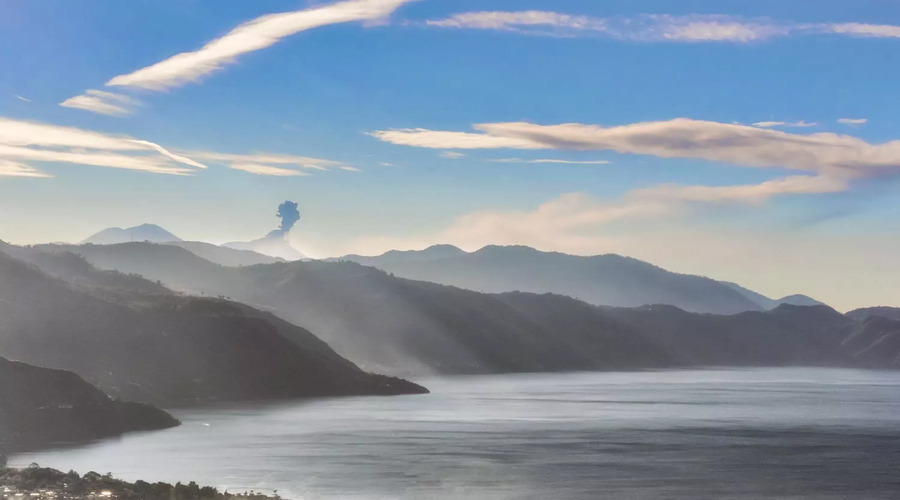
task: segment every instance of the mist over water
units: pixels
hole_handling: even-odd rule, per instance
[[[236,490],[278,491],[287,498],[329,498],[640,499],[763,498],[818,499],[900,499],[900,372],[792,368],[788,369],[729,369],[628,373],[550,374],[471,377],[422,381],[434,392],[424,396],[350,398],[277,404],[213,407],[173,412],[185,425],[168,431],[136,434],[83,447],[13,456],[10,465],[25,466],[32,462],[67,470],[109,472],[128,480],[194,481]]]

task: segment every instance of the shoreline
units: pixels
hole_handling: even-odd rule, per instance
[[[64,472],[55,469],[41,467],[35,463],[25,468],[7,468],[4,462],[0,462],[0,499],[17,498],[22,497],[59,500],[66,499],[76,500],[87,499],[124,499],[128,500],[147,499],[192,500],[281,500],[276,490],[272,496],[253,491],[241,493],[221,492],[215,487],[199,485],[192,481],[186,484],[179,482],[173,485],[165,482],[150,482],[142,480],[131,482],[116,479],[110,474],[102,475],[93,471],[81,475],[74,471]]]

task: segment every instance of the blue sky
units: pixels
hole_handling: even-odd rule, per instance
[[[453,243],[472,250],[486,244],[522,244],[579,254],[624,253],[676,270],[736,281],[771,295],[804,292],[843,307],[899,303],[900,142],[897,51],[900,47],[900,6],[891,1],[792,1],[517,1],[357,0],[347,2],[183,0],[93,1],[5,0],[0,13],[0,239],[18,243],[77,241],[104,227],[154,222],[187,239],[220,242],[254,238],[275,227],[274,208],[286,198],[298,201],[305,216],[293,234],[293,244],[314,257]],[[190,60],[151,74],[142,70],[223,37],[240,55],[202,64]],[[249,38],[227,38],[232,29],[274,12],[296,15],[251,30]],[[90,142],[72,130],[101,134],[105,143]],[[329,21],[310,26],[310,11],[324,12]],[[122,161],[128,169],[85,164]],[[100,160],[79,159],[94,152],[106,155]]]

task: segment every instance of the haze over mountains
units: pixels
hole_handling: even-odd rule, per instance
[[[256,309],[227,300],[176,295],[159,284],[138,277],[97,270],[78,256],[68,253],[47,253],[36,249],[0,245],[0,355],[33,364],[72,371],[116,397],[161,405],[180,405],[211,401],[226,401],[362,394],[393,394],[422,392],[423,388],[401,380],[368,374],[337,354],[312,333]],[[88,244],[83,248],[115,248]]]
[[[186,241],[159,226],[152,224],[144,224],[128,228],[107,228],[83,240],[81,244],[107,245],[132,242],[145,242],[169,244],[182,247],[210,261],[229,266],[236,266],[304,259],[304,255],[295,249],[287,242],[283,233],[271,234],[249,242],[235,242],[218,245],[197,241]]]
[[[93,437],[92,418],[113,433],[173,424],[161,412],[138,402],[167,406],[209,402],[353,395],[394,395],[428,392],[424,388],[395,376],[655,369],[712,366],[822,366],[900,369],[900,309],[880,306],[843,314],[804,295],[771,299],[739,285],[674,272],[620,255],[581,257],[520,247],[491,246],[469,253],[445,244],[420,251],[395,251],[376,257],[349,256],[329,261],[289,261],[247,250],[180,240],[158,226],[144,225],[126,230],[110,231],[86,244],[21,247],[0,243],[0,355],[18,362],[0,361],[0,368],[11,372],[1,404],[14,408],[0,424],[0,442],[30,442],[28,421],[49,425],[56,419],[64,419],[53,439]],[[16,373],[34,374],[34,380],[59,380],[53,389],[24,385]],[[29,392],[48,395],[44,406],[22,396]],[[113,244],[93,243],[128,237],[144,239]],[[294,216],[289,204],[283,214],[288,229]],[[269,234],[285,242],[283,228]],[[59,386],[75,399],[59,398]]]
[[[568,295],[596,305],[634,307],[651,304],[669,304],[688,311],[723,314],[772,309],[783,303],[798,305],[818,305],[822,303],[801,295],[774,300],[734,284],[721,282],[704,277],[674,273],[645,262],[613,254],[583,257],[553,252],[543,252],[524,246],[488,246],[470,254],[451,245],[437,245],[421,251],[389,252],[377,257],[350,255],[335,260],[348,260],[375,267],[401,277],[438,283],[491,293],[519,291]]]
[[[300,260],[307,257],[290,245],[288,240],[290,232],[301,217],[297,202],[286,201],[278,206],[276,215],[281,221],[280,226],[263,237],[247,242],[236,242],[226,243],[222,246],[239,250],[255,252],[285,260]]]
[[[148,223],[137,226],[128,228],[124,228],[113,227],[102,230],[90,236],[81,242],[83,244],[114,244],[135,241],[145,241],[157,243],[178,242],[183,240],[170,232],[157,225]]]
[[[826,307],[781,305],[770,311],[756,310],[729,315],[704,314],[686,311],[671,305],[651,305],[634,308],[599,307],[568,296],[517,292],[492,294],[397,277],[378,269],[351,262],[288,262],[240,267],[218,266],[176,246],[142,243],[105,246],[42,246],[50,252],[75,251],[100,268],[136,273],[186,293],[221,295],[270,311],[288,321],[313,331],[341,354],[370,370],[403,375],[660,368],[715,365],[760,366],[804,365],[897,367],[900,349],[878,340],[894,331],[895,323],[880,324],[882,336],[871,334],[871,327]],[[616,257],[616,261],[678,281],[682,277],[631,259]],[[685,284],[734,291],[720,282],[689,276]],[[518,248],[513,250],[542,258],[542,253]]]
[[[196,241],[186,241],[155,224],[145,224],[124,229],[115,227],[105,229],[83,240],[80,244],[93,244],[104,245],[134,242],[166,243],[181,246],[210,261],[229,266],[251,265],[261,263],[269,263],[286,260],[297,260],[306,259],[305,255],[292,246],[289,241],[290,231],[301,218],[297,203],[285,200],[278,208],[276,215],[282,221],[277,229],[270,231],[263,237],[244,242],[231,242],[220,245]]]

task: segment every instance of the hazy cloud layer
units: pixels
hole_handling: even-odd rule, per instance
[[[143,171],[163,174],[184,175],[194,172],[193,168],[206,168],[203,164],[184,156],[175,154],[153,142],[73,128],[19,120],[0,118],[0,160],[5,162],[4,172],[40,172],[30,163],[64,163]],[[35,178],[39,175],[28,175]]]
[[[473,132],[429,131],[423,128],[373,132],[373,136],[393,144],[440,149],[513,149],[602,150],[667,158],[685,158],[719,162],[742,166],[792,169],[811,173],[780,177],[755,184],[720,186],[665,184],[630,191],[617,200],[599,200],[582,193],[565,194],[530,211],[481,211],[462,216],[442,231],[405,238],[370,238],[354,242],[359,249],[417,248],[435,243],[450,243],[472,249],[489,244],[522,244],[582,253],[597,251],[607,239],[606,226],[621,221],[657,221],[690,213],[695,207],[727,204],[762,205],[777,196],[837,193],[851,189],[854,179],[900,172],[900,141],[872,144],[856,137],[831,133],[799,134],[765,128],[777,125],[762,123],[755,126],[679,118],[671,120],[608,127],[586,124],[541,125],[524,122],[476,124]],[[525,160],[509,158],[494,161],[564,163],[568,160]]]
[[[139,104],[137,100],[120,94],[91,89],[85,92],[85,94],[70,98],[60,103],[60,106],[84,110],[100,114],[115,116],[123,116],[133,112],[133,108]]]
[[[799,175],[775,179],[757,184],[726,186],[663,185],[630,191],[617,200],[600,200],[583,193],[569,193],[542,204],[533,210],[521,211],[486,210],[463,215],[447,227],[433,233],[402,237],[373,237],[360,239],[351,244],[354,249],[371,254],[379,253],[392,249],[416,249],[439,243],[450,243],[464,248],[475,249],[491,244],[524,245],[584,254],[600,252],[609,237],[604,230],[608,225],[619,222],[658,221],[689,214],[693,208],[702,205],[738,204],[761,205],[776,196],[841,192],[850,188],[847,179]]]
[[[181,53],[142,69],[112,78],[105,85],[130,87],[161,91],[198,81],[204,77],[221,70],[227,65],[235,62],[238,56],[266,48],[287,37],[309,29],[333,24],[360,21],[373,21],[386,17],[400,6],[414,0],[347,0],[298,11],[267,15],[245,22],[223,36],[211,41],[196,51]]]
[[[479,133],[438,131],[423,129],[408,129],[373,132],[373,136],[392,144],[441,149],[497,149],[506,148],[580,150],[603,150],[668,158],[686,158],[728,163],[744,166],[784,168],[826,173],[843,176],[865,176],[900,167],[900,139],[876,145],[855,137],[831,133],[819,133],[804,135],[758,127],[682,118],[667,121],[645,122],[610,127],[572,123],[556,125],[541,125],[525,122],[494,123],[478,124],[473,127]]]
[[[900,38],[900,26],[856,23],[805,23],[785,22],[764,18],[746,18],[724,15],[684,15],[648,14],[630,17],[594,17],[533,10],[529,11],[484,11],[460,13],[446,18],[426,21],[426,25],[447,28],[493,30],[514,32],[523,34],[567,37],[592,36],[639,42],[675,42],[679,43],[720,42],[745,43],[792,35],[817,35],[828,34],[861,37]]]

